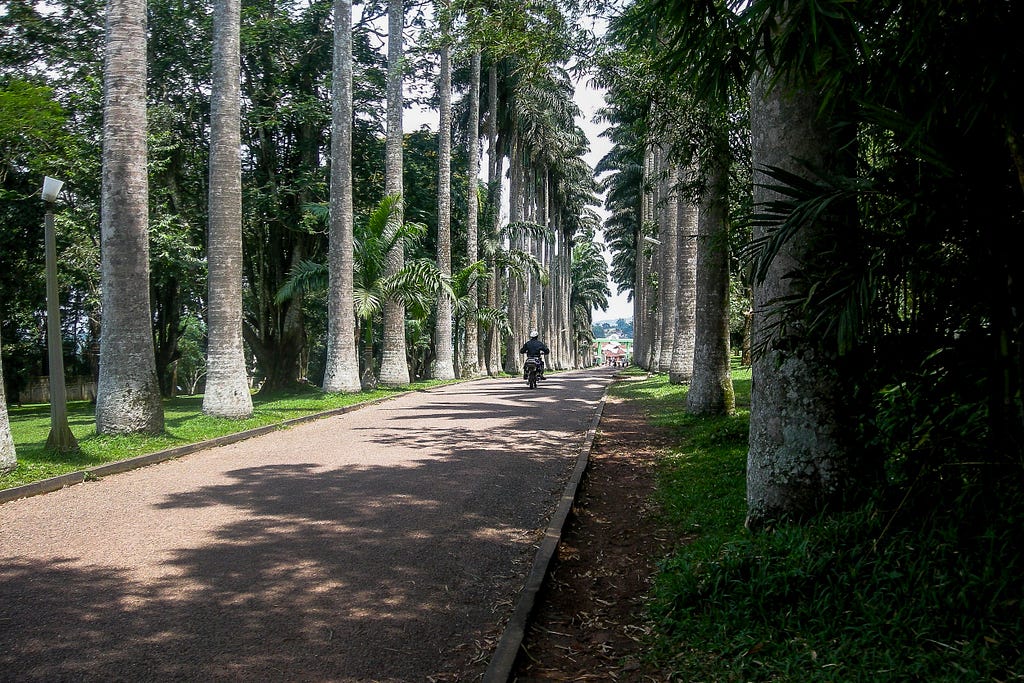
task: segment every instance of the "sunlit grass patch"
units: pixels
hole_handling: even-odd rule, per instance
[[[313,388],[267,397],[253,396],[254,415],[242,421],[202,415],[202,396],[187,396],[164,400],[165,432],[159,435],[97,435],[95,430],[94,404],[84,401],[68,403],[68,421],[79,445],[78,452],[62,454],[49,451],[44,447],[50,428],[49,405],[41,404],[9,407],[9,415],[18,463],[16,470],[0,476],[0,489],[9,488],[105,464],[270,425],[279,424],[288,420],[382,398],[404,392],[428,388],[444,383],[439,381],[424,381],[398,389],[380,388],[374,391],[351,394],[328,394]]]

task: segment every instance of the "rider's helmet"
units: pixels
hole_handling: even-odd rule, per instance
[[[529,335],[531,339],[536,338],[539,336],[539,332],[536,330],[531,330]]]

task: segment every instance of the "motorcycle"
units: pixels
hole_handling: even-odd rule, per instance
[[[525,360],[524,371],[529,388],[532,389],[536,388],[541,366],[541,359],[533,357],[529,357]]]

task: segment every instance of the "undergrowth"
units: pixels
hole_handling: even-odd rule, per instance
[[[622,396],[643,401],[653,423],[670,428],[679,440],[662,458],[658,493],[667,520],[688,541],[661,564],[649,609],[656,634],[651,646],[652,660],[675,681],[1024,681],[1024,654],[1020,639],[1024,623],[1024,557],[1020,540],[1024,507],[1018,500],[1006,500],[980,525],[977,516],[952,514],[898,518],[875,506],[798,525],[786,525],[752,535],[743,528],[748,414],[744,411],[731,418],[693,418],[685,415],[685,388],[669,386],[664,377],[655,377],[618,388]],[[734,376],[741,407],[749,401],[749,372]]]

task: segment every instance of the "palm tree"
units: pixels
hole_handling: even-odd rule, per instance
[[[102,330],[95,420],[98,434],[160,433],[165,426],[156,371],[149,294],[148,192],[146,124],[146,0],[108,0],[105,46],[103,144],[101,194],[101,228]]]
[[[485,227],[484,236],[479,240],[485,260],[491,273],[487,284],[486,299],[488,306],[492,308],[500,308],[500,272],[496,267],[493,259],[494,250],[486,248],[486,244],[494,239],[501,232],[501,219],[502,175],[504,158],[498,131],[498,61],[492,56],[488,71],[488,110],[487,125],[489,165],[488,170],[488,198],[487,205],[490,215]],[[501,333],[497,326],[491,326],[483,339],[479,340],[480,352],[480,370],[486,369],[488,375],[496,374],[501,363],[500,343]]]
[[[323,386],[324,391],[353,393],[360,390],[359,363],[357,355],[354,309],[354,259],[352,162],[353,68],[352,43],[352,0],[336,0],[334,7],[334,55],[333,60],[329,251],[328,323],[327,356]]]
[[[685,384],[691,381],[694,370],[694,356],[696,328],[697,272],[698,207],[687,198],[683,197],[678,201],[677,278],[676,323],[669,380],[673,384]]]
[[[658,362],[658,372],[667,373],[671,371],[676,334],[677,302],[679,286],[678,242],[679,238],[678,207],[679,197],[678,180],[678,166],[670,159],[668,150],[662,147],[661,152],[665,165],[660,182],[662,190],[662,204],[660,214],[662,227],[659,232],[662,243],[662,269],[661,278],[664,285],[660,289],[659,311],[660,315],[659,326],[662,330],[662,342]]]
[[[9,422],[2,365],[0,361],[0,474],[6,473],[16,468],[17,462],[15,448]]]
[[[457,342],[461,336],[460,329],[478,325],[488,332],[495,329],[499,334],[508,332],[508,316],[504,311],[496,307],[478,305],[476,294],[480,282],[490,280],[492,274],[488,271],[484,260],[479,260],[468,265],[451,276],[451,290],[453,294],[454,338]],[[462,350],[457,347],[456,358]]]
[[[451,143],[452,115],[451,111],[450,20],[442,19],[442,43],[439,49],[440,73],[438,88],[439,101],[438,164],[438,215],[437,262],[442,274],[447,277],[451,275]],[[437,302],[435,333],[436,356],[433,369],[433,376],[438,379],[453,379],[455,375],[452,322],[452,303],[446,296],[440,295]],[[441,7],[439,11],[444,12],[448,9]]]
[[[471,74],[469,91],[468,147],[467,239],[466,258],[471,263],[477,260],[479,251],[478,244],[479,136],[481,70],[481,53],[477,49],[471,57]],[[465,326],[465,342],[461,366],[461,375],[471,377],[479,375],[479,337],[476,323]],[[472,309],[476,307],[477,290],[474,282],[472,286],[470,318],[473,317]]]
[[[240,0],[218,0],[214,3],[213,80],[211,95],[211,133],[209,171],[208,298],[207,309],[208,337],[206,385],[202,409],[205,414],[218,417],[246,418],[252,415],[253,407],[249,386],[242,337],[242,215],[240,147]]]
[[[404,136],[402,119],[403,101],[403,46],[404,12],[403,0],[388,0],[388,62],[387,85],[387,118],[385,194],[400,197],[393,209],[398,212],[397,221],[401,225],[403,208],[401,199],[404,195],[403,182],[403,144]],[[380,383],[390,386],[406,385],[410,381],[405,342],[405,310],[400,298],[387,299],[384,305],[384,337],[380,377]],[[388,274],[396,276],[404,266],[404,252],[400,241],[395,243],[388,257]]]
[[[729,316],[729,267],[728,176],[726,148],[720,144],[710,156],[714,165],[708,169],[706,186],[699,213],[696,271],[698,275],[696,285],[695,338],[692,381],[686,399],[687,413],[699,415],[728,415],[734,412],[735,402],[730,363]]]
[[[802,518],[820,512],[823,506],[840,505],[851,485],[852,440],[846,432],[839,417],[848,395],[832,357],[819,348],[799,320],[780,325],[771,310],[780,302],[806,296],[797,274],[820,256],[820,245],[837,240],[844,226],[837,216],[824,213],[815,221],[807,221],[766,260],[754,284],[752,337],[762,352],[756,354],[753,362],[747,486],[748,525],[755,528],[778,518]],[[816,88],[784,74],[780,79],[769,66],[753,78],[751,89],[751,144],[755,207],[767,207],[781,197],[768,169],[782,169],[800,177],[808,177],[808,167],[830,171],[836,168],[837,150],[853,147],[836,138]],[[754,241],[763,244],[771,238],[770,227],[755,221]],[[773,26],[785,25],[787,16],[769,16]]]
[[[375,387],[379,381],[374,371],[374,324],[383,318],[387,301],[398,300],[411,310],[425,315],[431,304],[431,298],[443,294],[453,296],[448,280],[431,260],[419,259],[406,262],[398,272],[390,273],[388,256],[395,248],[414,247],[426,235],[427,227],[420,223],[405,223],[399,207],[400,199],[397,195],[389,195],[383,199],[365,221],[357,227],[354,243],[354,276],[353,299],[355,315],[360,324],[357,332],[363,340],[362,388],[367,389]],[[281,302],[307,292],[322,291],[328,287],[328,268],[322,263],[306,260],[291,271],[287,280],[277,293],[276,300]],[[319,218],[326,218],[323,205],[309,205],[308,209]]]
[[[601,251],[601,247],[591,236],[591,240],[584,240],[573,248],[572,257],[571,294],[571,303],[575,364],[578,368],[584,358],[590,358],[589,350],[593,341],[592,324],[592,311],[596,308],[607,310],[609,297],[611,293],[608,286],[607,265]]]

